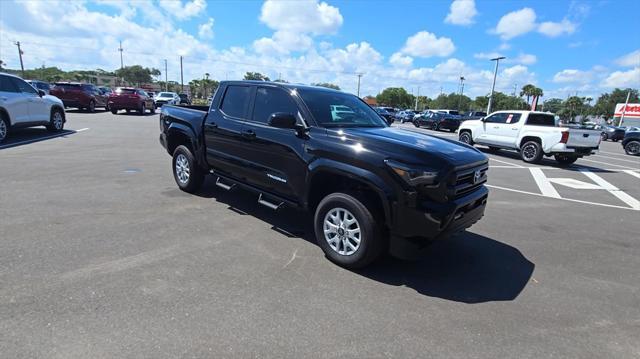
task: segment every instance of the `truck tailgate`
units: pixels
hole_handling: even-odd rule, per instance
[[[599,146],[601,139],[601,133],[600,131],[584,129],[572,129],[568,129],[569,135],[568,140],[566,144],[568,148],[577,147],[588,147],[595,148]]]

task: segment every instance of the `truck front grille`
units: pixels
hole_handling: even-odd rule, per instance
[[[452,186],[453,194],[456,199],[463,197],[473,192],[485,183],[487,180],[488,163],[483,165],[467,169],[461,170],[455,173],[451,182]]]

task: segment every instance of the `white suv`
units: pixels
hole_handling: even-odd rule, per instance
[[[61,100],[54,96],[47,95],[42,91],[37,90],[19,77],[4,73],[0,73],[0,144],[4,141],[12,128],[19,128],[39,126],[44,126],[51,131],[60,131],[64,129],[65,117],[64,106]]]

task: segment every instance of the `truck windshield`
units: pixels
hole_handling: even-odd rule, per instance
[[[356,96],[343,93],[326,91],[299,89],[298,92],[313,116],[317,124],[322,127],[387,127],[386,122],[371,108]]]

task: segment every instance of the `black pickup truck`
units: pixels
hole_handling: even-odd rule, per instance
[[[225,190],[240,188],[255,192],[259,203],[274,210],[287,206],[314,213],[314,225],[317,242],[329,259],[342,266],[356,268],[367,265],[385,251],[399,258],[413,258],[433,240],[441,239],[471,226],[484,215],[488,192],[485,186],[488,163],[486,156],[474,148],[458,142],[431,136],[410,130],[390,127],[381,116],[357,96],[329,89],[300,85],[254,81],[228,81],[220,84],[209,107],[187,106],[163,106],[160,117],[160,143],[173,158],[173,173],[177,184],[183,191],[194,192],[200,188],[206,175],[215,176],[217,186]]]

